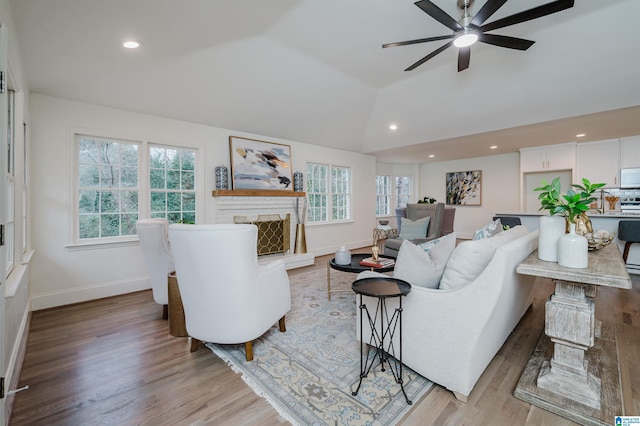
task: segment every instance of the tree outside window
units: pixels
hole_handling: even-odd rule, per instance
[[[150,147],[150,170],[149,174],[151,217],[167,218],[170,223],[195,223],[196,202],[195,189],[195,150],[158,147]]]
[[[391,192],[390,177],[382,175],[378,175],[376,178],[376,216],[385,216],[390,215]]]
[[[396,204],[397,208],[404,208],[410,202],[411,196],[411,176],[395,176],[396,188]]]
[[[351,218],[351,170],[350,168],[321,164],[307,163],[307,197],[309,202],[308,217],[308,222],[324,222],[348,220]]]
[[[111,140],[82,135],[77,135],[79,168],[78,178],[78,239],[84,239],[125,236],[135,234],[135,224],[138,219],[138,144],[132,142]]]

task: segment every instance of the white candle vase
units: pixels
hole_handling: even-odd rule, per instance
[[[565,232],[566,221],[564,217],[551,215],[553,216],[541,216],[539,220],[538,258],[543,261],[558,262],[558,240]]]

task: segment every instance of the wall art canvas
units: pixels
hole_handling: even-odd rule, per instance
[[[276,190],[293,191],[291,164],[291,150],[289,145],[267,142],[233,136],[229,136],[232,180],[233,189]]]
[[[479,169],[475,171],[452,172],[446,173],[446,205],[456,205],[481,206],[481,177],[482,173]]]

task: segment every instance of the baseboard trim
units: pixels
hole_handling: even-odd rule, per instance
[[[31,300],[31,307],[33,311],[45,309],[93,300],[103,298],[145,290],[151,288],[150,279],[147,277],[105,283],[94,285],[32,295]]]

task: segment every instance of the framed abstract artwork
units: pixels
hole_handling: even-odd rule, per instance
[[[291,164],[291,150],[289,145],[262,141],[234,136],[229,136],[232,183],[233,189],[275,190],[293,191]]]
[[[479,169],[474,171],[450,172],[446,173],[446,205],[452,205],[481,206],[481,181],[482,173]]]

